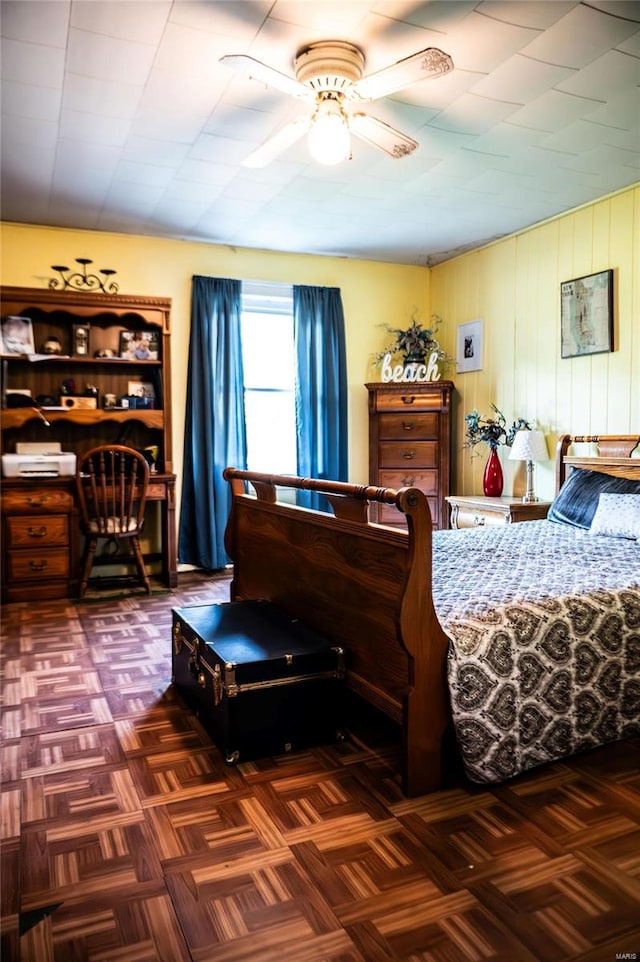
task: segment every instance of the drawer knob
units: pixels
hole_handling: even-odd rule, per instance
[[[414,485],[415,479],[412,475],[411,477],[404,477],[402,480],[402,486],[409,486],[409,487]]]
[[[403,420],[402,425],[404,431],[413,431],[415,428],[415,423],[413,422],[408,422],[404,421]]]
[[[477,526],[482,526],[484,525],[486,520],[485,517],[479,515],[475,515],[474,518],[474,524]]]
[[[408,450],[402,452],[402,458],[406,460],[411,460],[416,457],[415,456],[416,453],[415,450]]]
[[[42,494],[36,497],[32,496],[27,498],[27,503],[30,505],[40,505],[45,503],[50,499],[46,494]]]
[[[415,396],[401,396],[401,399],[404,404],[408,405],[413,404],[415,400]]]
[[[30,567],[32,571],[37,572],[42,572],[47,566],[47,561],[45,560],[38,561],[40,562],[32,561],[30,563]]]
[[[28,532],[29,537],[34,538],[41,538],[46,535],[47,529],[44,525],[39,528],[29,527]]]

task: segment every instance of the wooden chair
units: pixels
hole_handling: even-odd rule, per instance
[[[130,544],[139,577],[147,592],[151,594],[151,585],[145,568],[140,544],[149,480],[149,465],[141,453],[126,446],[114,444],[94,447],[78,459],[76,481],[82,529],[85,539],[79,597],[83,597],[86,591],[99,540],[104,539],[116,547],[126,539]],[[129,559],[118,556],[118,563]]]

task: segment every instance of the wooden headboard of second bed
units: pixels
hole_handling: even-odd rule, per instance
[[[640,480],[640,435],[564,435],[559,438],[556,451],[556,492],[560,489],[567,475],[569,467],[598,471],[617,477]],[[568,454],[571,447],[580,444],[588,444],[592,446],[592,452],[588,454]],[[594,445],[597,453],[593,453]]]

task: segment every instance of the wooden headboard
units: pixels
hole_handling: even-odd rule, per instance
[[[556,492],[560,489],[567,475],[569,467],[599,471],[617,477],[640,480],[640,435],[564,435],[559,438],[556,450]],[[568,453],[573,444],[588,444],[596,447],[597,454],[576,455]]]

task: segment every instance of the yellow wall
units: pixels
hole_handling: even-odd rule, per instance
[[[476,408],[487,415],[492,401],[504,412],[509,422],[519,416],[536,421],[546,434],[550,457],[554,458],[557,435],[563,433],[640,433],[640,184],[431,269],[431,308],[445,319],[443,343],[454,354],[457,325],[481,317],[484,322],[484,361],[482,371],[456,374],[453,489],[455,493],[480,493],[487,448],[475,459],[464,448],[464,414]],[[608,269],[614,269],[614,352],[562,360],[560,353],[560,285],[563,281]],[[505,494],[523,494],[526,482],[524,465],[507,460],[504,447],[500,452],[505,475]],[[551,498],[554,492],[553,461],[536,466],[536,490],[538,495]]]
[[[171,297],[173,304],[172,357],[174,460],[179,483],[181,477],[191,281],[194,274],[341,287],[345,313],[349,392],[350,480],[364,483],[368,478],[366,381],[380,378],[371,366],[371,355],[389,340],[382,325],[403,326],[414,314],[423,322],[434,312],[445,319],[439,335],[444,347],[455,355],[456,325],[481,317],[484,321],[484,363],[481,372],[451,375],[457,387],[454,395],[453,492],[479,494],[486,452],[473,460],[464,448],[464,414],[476,407],[485,414],[494,401],[510,419],[519,416],[536,421],[547,432],[550,461],[537,466],[536,492],[548,498],[554,493],[553,454],[558,433],[640,433],[640,184],[510,237],[430,269],[339,258],[266,252],[155,238],[8,224],[2,225],[0,283],[23,286],[47,286],[51,263],[73,264],[76,257],[91,257],[96,266],[116,268],[121,293]],[[569,359],[560,359],[560,282],[613,267],[614,271],[615,322],[614,353]],[[508,462],[502,450],[506,494],[522,494],[525,485],[524,466]]]
[[[164,239],[10,224],[1,225],[0,284],[46,288],[53,264],[75,265],[75,257],[91,257],[96,268],[107,267],[115,269],[120,293],[172,298],[172,347],[173,439],[174,465],[180,486],[183,457],[183,440],[190,311],[191,281],[193,274],[340,287],[345,316],[349,397],[350,480],[364,484],[368,479],[368,443],[367,394],[363,384],[380,376],[371,368],[371,355],[382,349],[389,336],[381,325],[408,326],[413,312],[423,322],[428,317],[429,273],[425,268],[329,257],[275,253]]]

